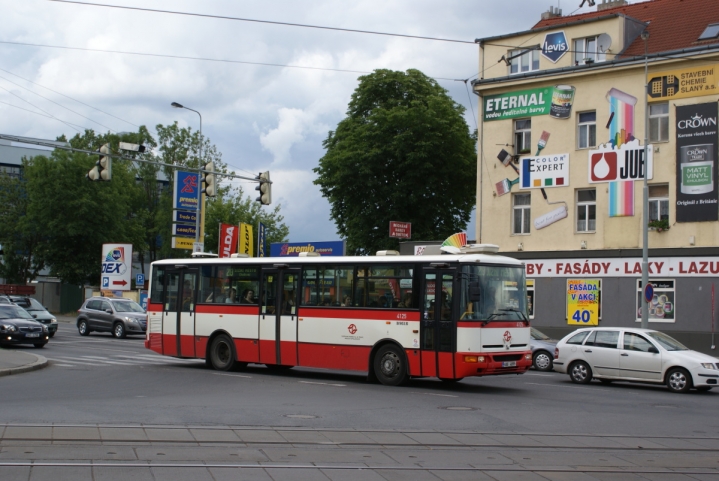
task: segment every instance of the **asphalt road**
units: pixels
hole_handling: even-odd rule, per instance
[[[525,375],[468,379],[452,385],[433,379],[414,380],[400,388],[368,383],[363,374],[302,368],[274,374],[261,365],[251,365],[245,372],[221,373],[206,368],[203,361],[166,358],[143,348],[143,338],[114,339],[107,333],[81,337],[72,324],[61,324],[57,335],[39,352],[49,359],[49,368],[0,380],[0,479],[59,479],[59,472],[68,479],[166,479],[442,479],[719,479],[719,392],[672,394],[665,387],[624,383],[573,385],[565,374],[531,372]]]

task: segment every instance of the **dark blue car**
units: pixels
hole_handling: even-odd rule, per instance
[[[31,344],[37,348],[41,348],[45,346],[49,339],[49,335],[48,328],[36,320],[26,311],[22,308],[18,306],[10,304],[0,304],[0,344],[4,345],[25,344]]]

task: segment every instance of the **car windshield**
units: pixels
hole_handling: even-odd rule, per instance
[[[30,306],[25,308],[29,311],[45,311],[45,308],[40,302],[33,298],[29,298]]]
[[[116,312],[124,312],[145,313],[144,309],[140,305],[133,301],[113,301],[112,303]]]
[[[656,331],[652,332],[647,332],[646,334],[653,339],[659,343],[662,347],[668,351],[677,351],[688,350],[688,348],[683,345],[678,341],[671,337],[661,332]]]
[[[29,319],[34,320],[34,318],[23,309],[19,307],[11,305],[0,305],[0,319]]]
[[[530,333],[531,331],[531,338],[535,340],[550,340],[551,338],[535,328],[531,328]]]

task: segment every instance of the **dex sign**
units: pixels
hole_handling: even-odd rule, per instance
[[[131,290],[131,278],[132,244],[103,244],[102,253],[101,284],[102,289],[123,290]]]

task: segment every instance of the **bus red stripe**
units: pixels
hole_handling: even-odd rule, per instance
[[[398,320],[415,321],[420,321],[419,311],[372,309],[340,308],[317,308],[299,307],[299,317],[327,318],[348,319],[381,320],[387,320],[394,321]]]

